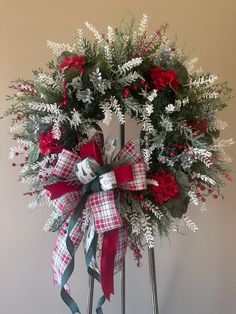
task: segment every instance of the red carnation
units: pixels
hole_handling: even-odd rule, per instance
[[[81,74],[84,72],[84,64],[86,60],[84,56],[75,56],[68,58],[64,58],[59,66],[61,72],[62,72],[69,69],[74,68],[74,69],[78,69]]]
[[[41,133],[39,136],[39,145],[40,153],[43,155],[48,155],[52,153],[59,153],[62,151],[62,147],[59,142],[59,141],[53,138],[52,131],[48,131],[47,133]]]
[[[163,203],[171,198],[173,199],[177,199],[179,195],[179,187],[174,177],[171,173],[167,172],[163,172],[159,173],[152,173],[147,175],[148,179],[155,180],[158,184],[158,186],[150,183],[150,187],[151,191],[156,203],[160,204],[164,204]]]
[[[166,71],[163,68],[159,67],[154,67],[149,73],[149,75],[152,79],[155,87],[158,91],[168,87],[174,88],[172,89],[177,90],[180,84],[176,73],[173,69]]]

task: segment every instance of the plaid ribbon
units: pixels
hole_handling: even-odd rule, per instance
[[[91,210],[91,211],[93,215],[95,226],[96,231],[99,233],[103,233],[110,230],[114,229],[119,228],[122,226],[122,221],[118,213],[117,212],[117,208],[115,202],[115,198],[113,189],[109,191],[97,192],[90,195],[87,201],[86,205],[86,209]]]
[[[71,256],[68,251],[66,246],[67,230],[72,214],[71,212],[60,231],[53,250],[52,257],[53,279],[54,285],[61,285],[61,279],[64,272],[71,260]],[[83,237],[83,233],[81,229],[82,223],[82,219],[79,219],[76,223],[73,229],[70,234],[70,237],[76,250],[77,250]],[[64,286],[68,292],[69,290],[69,285]]]
[[[88,210],[92,213],[95,229],[98,234],[102,234],[118,228],[118,240],[117,251],[115,255],[115,271],[119,271],[122,268],[124,256],[125,256],[128,242],[128,234],[126,229],[123,225],[116,202],[116,194],[121,190],[138,191],[147,189],[145,164],[142,157],[135,151],[135,147],[133,141],[129,141],[119,152],[113,160],[113,164],[120,161],[125,161],[125,165],[132,165],[132,180],[120,184],[117,182],[115,189],[104,191],[90,191],[86,201],[84,210]],[[52,255],[53,275],[55,285],[63,284],[62,290],[69,291],[69,286],[63,277],[73,259],[74,264],[74,254],[80,244],[83,234],[81,229],[82,221],[80,217],[73,225],[72,231],[70,224],[71,218],[74,214],[74,208],[79,205],[82,194],[81,191],[75,191],[74,188],[54,199],[50,190],[50,186],[47,186],[46,198],[50,198],[53,205],[61,214],[69,214],[67,219],[63,225],[58,236]],[[74,170],[75,166],[82,162],[81,158],[75,153],[64,149],[59,155],[58,160],[52,173],[55,177],[74,183],[77,179]],[[66,242],[69,238],[73,246],[73,257],[69,252]],[[70,229],[70,234],[68,234],[68,226]],[[67,302],[63,299],[69,307],[70,306]],[[70,298],[66,294],[66,299]],[[70,189],[69,184],[66,188]],[[77,185],[80,183],[77,180]],[[73,313],[72,306],[71,311]],[[116,174],[115,168],[114,173]]]

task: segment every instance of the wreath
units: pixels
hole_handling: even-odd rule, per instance
[[[67,282],[73,270],[75,252],[84,238],[86,262],[89,274],[100,280],[104,296],[99,301],[96,313],[102,313],[101,305],[114,291],[113,274],[122,268],[127,246],[132,250],[136,261],[140,266],[142,256],[141,251],[145,244],[151,249],[154,245],[154,234],[156,229],[162,237],[172,231],[179,231],[183,223],[193,231],[199,229],[187,214],[189,204],[199,205],[202,211],[206,210],[206,197],[220,198],[225,180],[231,180],[227,163],[231,160],[224,150],[233,140],[218,139],[220,132],[228,125],[217,118],[217,112],[224,108],[230,96],[230,90],[225,83],[216,83],[217,76],[194,69],[197,59],[189,59],[182,50],[176,47],[176,43],[169,40],[166,33],[167,25],[162,26],[149,35],[147,31],[148,17],[143,15],[139,27],[135,28],[133,24],[115,29],[108,25],[106,36],[99,33],[89,22],[84,23],[96,39],[92,41],[85,38],[80,28],[74,45],[47,42],[57,59],[49,62],[47,73],[41,69],[34,71],[34,81],[16,80],[10,86],[14,93],[7,98],[13,103],[5,115],[13,116],[10,132],[18,144],[10,150],[10,159],[18,158],[11,166],[21,166],[20,181],[29,184],[27,195],[36,196],[29,208],[37,207],[44,200],[54,209],[44,228],[46,231],[59,232],[52,256],[54,284],[61,285],[61,295],[73,314],[81,311],[70,295]],[[115,115],[123,126],[127,116],[136,120],[141,129],[139,142],[131,140],[121,146],[118,139],[103,138],[102,125],[110,125]],[[100,270],[96,267],[100,258]]]

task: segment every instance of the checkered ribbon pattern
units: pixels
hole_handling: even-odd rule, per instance
[[[88,195],[84,210],[89,211],[92,215],[94,224],[96,232],[102,236],[108,231],[118,229],[118,239],[117,252],[115,256],[115,272],[122,270],[123,260],[127,250],[128,238],[128,233],[119,214],[118,206],[119,198],[119,192],[123,190],[136,191],[147,189],[146,176],[146,172],[143,158],[135,151],[135,147],[133,141],[129,141],[119,152],[113,160],[113,165],[124,159],[126,164],[131,164],[133,176],[131,181],[119,184],[112,190],[92,192]],[[82,195],[81,189],[70,191],[70,184],[81,186],[81,184],[76,177],[74,168],[78,163],[82,162],[80,156],[73,152],[63,149],[53,170],[52,175],[59,178],[62,182],[68,182],[68,191],[58,197],[53,198],[50,189],[45,194],[47,198],[51,199],[52,204],[56,210],[63,214],[69,214],[61,229],[54,247],[52,257],[53,277],[55,285],[60,285],[63,274],[71,260],[71,256],[67,249],[66,238],[69,236],[73,243],[75,251],[77,250],[83,237],[82,224],[82,218],[79,218],[70,234],[67,232],[69,224],[75,208],[79,202]],[[65,289],[69,292],[69,287],[66,283]]]

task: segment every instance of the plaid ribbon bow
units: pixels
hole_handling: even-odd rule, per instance
[[[62,285],[62,277],[71,262],[72,258],[67,246],[67,237],[69,237],[72,243],[74,252],[78,248],[83,237],[82,224],[82,220],[79,216],[71,230],[67,230],[76,209],[77,204],[81,202],[83,195],[87,193],[86,202],[83,209],[91,213],[96,232],[103,235],[103,244],[101,262],[101,280],[105,298],[110,299],[110,293],[114,293],[113,283],[110,277],[110,288],[106,288],[106,271],[104,268],[104,257],[106,257],[106,243],[108,243],[109,233],[113,230],[113,239],[117,236],[116,250],[112,253],[114,262],[113,269],[109,271],[114,275],[114,268],[119,271],[122,267],[123,259],[126,253],[128,239],[128,235],[121,218],[119,214],[119,206],[117,207],[119,191],[124,190],[134,191],[145,190],[147,187],[145,166],[142,157],[135,151],[135,147],[133,141],[129,141],[119,152],[113,160],[112,164],[120,163],[125,160],[121,166],[116,167],[112,167],[103,164],[104,158],[96,142],[90,142],[80,147],[80,156],[77,154],[64,149],[60,154],[52,174],[62,180],[57,183],[45,187],[46,191],[46,195],[51,201],[53,206],[62,214],[69,214],[59,233],[53,252],[52,257],[53,276],[55,285]],[[67,283],[65,283],[63,288],[69,290]]]

